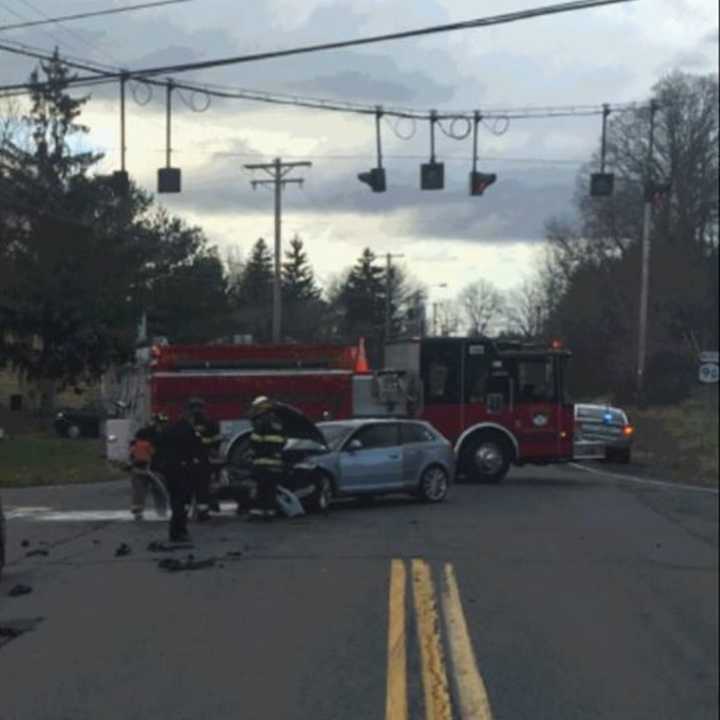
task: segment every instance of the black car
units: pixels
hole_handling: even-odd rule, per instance
[[[62,408],[56,414],[54,422],[54,429],[59,436],[74,439],[82,437],[93,438],[100,437],[103,424],[107,419],[118,417],[122,409],[122,403],[115,403],[111,411],[101,404],[89,404],[81,408]]]

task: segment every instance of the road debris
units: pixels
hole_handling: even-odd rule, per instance
[[[21,547],[26,548],[30,546],[30,541],[26,539],[24,539],[21,543]]]
[[[13,597],[17,597],[28,594],[32,593],[33,589],[29,585],[17,584],[9,591],[8,596]]]
[[[43,621],[42,617],[37,618],[8,620],[3,622],[0,626],[0,649],[4,645],[26,633],[32,631],[37,625]]]
[[[126,543],[122,543],[115,551],[115,557],[122,557],[127,556],[131,554],[132,550]]]
[[[216,558],[210,558],[203,560],[195,560],[193,555],[189,555],[186,561],[182,561],[174,558],[167,558],[158,562],[158,568],[172,572],[177,572],[189,570],[197,570],[210,568],[216,566]]]
[[[182,550],[194,549],[194,544],[188,543],[174,544],[170,545],[157,541],[151,541],[147,547],[148,552],[155,552],[170,553]]]
[[[30,551],[26,553],[26,557],[44,556],[48,556],[49,555],[49,551],[44,549],[36,549]]]

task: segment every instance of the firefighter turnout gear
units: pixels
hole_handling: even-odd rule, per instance
[[[286,441],[282,424],[269,408],[269,403],[265,397],[263,405],[268,408],[253,417],[253,431],[250,438],[250,450],[252,457],[252,474],[258,485],[258,493],[257,497],[259,509],[266,517],[275,513],[277,487],[283,478],[285,470],[283,455],[283,451]]]
[[[200,464],[204,451],[203,447],[198,438],[191,418],[186,416],[171,424],[161,435],[159,439],[166,461],[166,474],[171,506],[171,513],[169,535],[171,542],[187,541],[187,512],[186,505],[190,502],[193,491],[193,473],[195,466]]]
[[[212,460],[218,457],[222,438],[219,425],[216,421],[207,418],[202,410],[197,409],[192,416],[193,427],[200,447],[198,462],[194,464],[192,474],[192,484],[196,503],[197,515],[199,521],[207,519],[211,501],[210,494],[210,487],[213,471]]]

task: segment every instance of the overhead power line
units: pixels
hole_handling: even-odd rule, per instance
[[[431,116],[429,111],[410,108],[366,104],[350,101],[342,101],[300,96],[197,82],[183,82],[172,79],[166,80],[139,78],[137,82],[153,87],[167,88],[170,82],[174,89],[221,99],[231,99],[353,114],[374,115],[380,110],[383,115],[403,120],[426,121]],[[602,115],[604,105],[562,105],[555,106],[504,108],[489,108],[480,113],[485,120],[507,121],[519,119],[533,119],[590,116]],[[79,58],[70,59],[64,57],[59,60],[68,67],[94,72],[95,75],[71,80],[72,87],[87,88],[114,82],[118,76],[134,79],[130,73],[123,75],[121,70]],[[0,43],[0,49],[47,62],[53,57],[50,53],[22,44]],[[476,111],[469,110],[437,112],[436,118],[441,121],[470,120]],[[33,87],[27,83],[0,86],[0,97],[11,97],[25,94]],[[612,112],[622,112],[640,107],[638,102],[607,104]],[[193,102],[185,102],[191,107]]]
[[[277,58],[364,45],[435,34],[494,26],[528,19],[616,4],[632,2],[636,0],[574,0],[574,1],[466,21],[388,34],[306,46],[296,48],[220,58],[211,60],[150,68],[102,73],[108,78],[119,78],[125,76],[139,78],[181,73],[204,69],[255,62]],[[90,78],[79,78],[73,83],[80,83]],[[86,66],[79,68],[76,64],[76,68],[97,72]],[[2,47],[11,52],[18,51]],[[164,0],[167,2],[179,0]]]
[[[37,20],[30,20],[7,25],[0,25],[0,32],[27,28],[89,18],[130,12],[163,6],[191,2],[195,0],[157,0],[157,1],[115,8],[110,8],[103,10],[93,11]]]
[[[394,33],[306,46],[284,50],[264,52],[175,65],[152,68],[139,71],[132,71],[134,75],[150,76],[184,72],[245,63],[357,46],[410,38],[492,26],[545,16],[593,8],[607,5],[631,2],[636,0],[575,0],[575,1],[471,20]]]

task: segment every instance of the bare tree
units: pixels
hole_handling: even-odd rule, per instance
[[[548,313],[548,309],[545,292],[540,278],[527,279],[516,289],[508,292],[505,309],[505,317],[509,332],[519,335],[526,339],[538,338],[542,334]]]
[[[238,283],[243,273],[245,266],[245,261],[243,252],[241,246],[234,245],[227,248],[225,254],[224,262],[226,269],[229,284],[232,288]]]
[[[471,335],[486,335],[493,324],[502,318],[504,303],[504,299],[502,295],[493,284],[485,280],[478,280],[466,286],[459,294],[458,300],[463,317]]]
[[[433,304],[433,333],[443,336],[451,336],[458,332],[461,324],[461,309],[456,301],[446,299]]]

